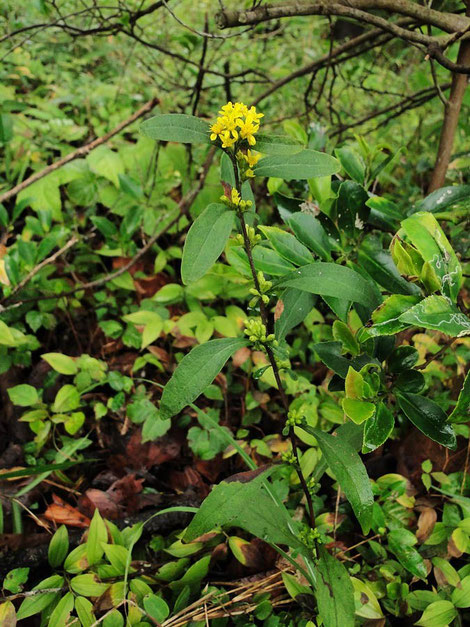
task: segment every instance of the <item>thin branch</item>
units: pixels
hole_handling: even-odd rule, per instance
[[[81,147],[57,161],[51,164],[42,170],[32,175],[8,191],[0,195],[0,204],[15,196],[24,189],[66,164],[80,157],[84,156],[97,147],[105,143],[110,139],[154,108],[159,102],[159,98],[153,98],[144,105],[127,119],[123,121],[110,131],[104,135]]]
[[[148,241],[129,261],[129,262],[114,272],[94,281],[81,284],[66,292],[50,295],[43,295],[22,300],[2,309],[2,313],[30,302],[36,302],[42,300],[47,300],[58,299],[70,296],[80,291],[91,289],[104,285],[120,276],[126,272],[150,249],[160,236],[165,233],[180,220],[182,216],[186,214],[204,184],[215,153],[215,149],[213,146],[209,151],[205,162],[201,169],[200,175],[196,184],[179,202],[179,213],[166,226],[161,229],[157,229]]]
[[[2,304],[8,301],[12,298],[28,284],[34,276],[40,272],[44,267],[54,262],[59,257],[79,241],[77,236],[73,236],[65,245],[53,254],[41,262],[36,266],[18,283],[7,297],[0,300],[0,311],[3,310]]]

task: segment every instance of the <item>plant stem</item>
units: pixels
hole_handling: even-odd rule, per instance
[[[300,466],[299,450],[296,443],[296,438],[294,428],[290,426],[289,431],[289,437],[292,446],[292,450],[296,460],[295,466],[298,477],[307,502],[309,521],[310,526],[313,530],[316,526],[312,498]],[[243,211],[239,210],[236,212],[240,222],[244,244],[244,248],[247,255],[254,284],[256,290],[261,293],[259,282],[253,259],[251,243],[248,235],[247,228]],[[265,349],[272,368],[285,413],[287,418],[289,410],[289,403],[281,380],[279,368],[272,350],[269,345],[265,345]],[[234,170],[236,188],[241,198],[241,185],[237,161],[233,152],[227,153],[232,162]],[[264,302],[260,298],[260,313],[262,321],[268,331],[270,327],[268,311]]]

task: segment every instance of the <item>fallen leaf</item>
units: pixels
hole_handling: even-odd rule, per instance
[[[418,519],[416,537],[419,543],[425,542],[432,532],[435,524],[437,520],[437,515],[436,510],[430,507],[425,507],[421,512]]]
[[[83,528],[87,528],[90,524],[90,519],[76,508],[68,504],[55,494],[52,494],[53,503],[49,505],[43,515],[47,519],[53,521],[57,524],[64,524],[67,526],[73,526]]]

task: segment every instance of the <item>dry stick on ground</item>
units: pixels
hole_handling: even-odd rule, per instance
[[[179,203],[179,213],[166,226],[161,229],[156,228],[156,231],[145,245],[120,269],[97,280],[82,284],[66,292],[58,294],[41,296],[22,300],[7,307],[2,310],[3,312],[20,306],[29,302],[35,302],[42,300],[57,299],[70,296],[80,291],[87,289],[92,289],[101,286],[125,273],[129,269],[148,251],[161,235],[165,233],[180,220],[181,217],[187,213],[192,203],[203,186],[215,153],[215,149],[213,146],[209,151],[196,185],[183,197]]]
[[[159,103],[159,99],[155,97],[150,100],[132,115],[106,134],[81,147],[40,171],[35,173],[11,189],[0,195],[0,204],[15,196],[25,188],[68,163],[78,158],[86,155],[98,146],[103,144],[138,119],[150,111]]]

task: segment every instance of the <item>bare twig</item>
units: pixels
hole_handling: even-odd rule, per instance
[[[36,274],[44,267],[55,261],[55,260],[78,242],[78,236],[73,236],[70,241],[53,254],[41,262],[30,271],[14,288],[8,296],[0,301],[0,313],[3,309],[1,306],[3,303],[9,301],[16,294],[23,289]]]
[[[81,284],[68,291],[57,294],[40,296],[22,300],[4,308],[3,312],[16,308],[28,302],[36,302],[40,300],[44,300],[57,299],[70,296],[80,291],[88,289],[93,289],[109,282],[120,276],[130,269],[153,245],[161,235],[165,233],[180,220],[182,216],[186,214],[202,187],[206,178],[214,156],[215,148],[210,149],[196,184],[180,201],[178,214],[163,228],[157,228],[153,235],[143,247],[123,266],[114,272],[94,281]]]
[[[51,164],[42,170],[32,175],[11,189],[0,195],[0,204],[15,196],[25,188],[68,163],[78,158],[86,155],[98,146],[103,144],[154,108],[159,103],[159,99],[155,97],[149,101],[128,118],[120,123],[113,129],[104,135],[81,147],[57,161]]]

